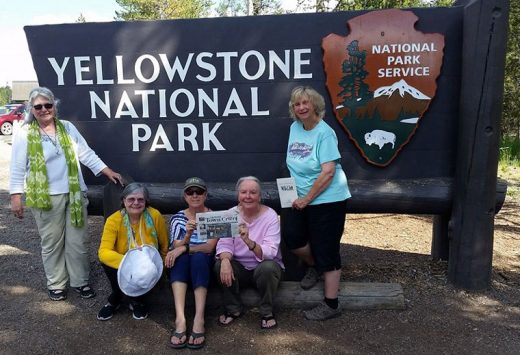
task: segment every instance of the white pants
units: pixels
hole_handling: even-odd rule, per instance
[[[43,264],[47,280],[47,286],[49,290],[60,289],[65,289],[70,279],[70,287],[80,287],[88,284],[90,267],[89,263],[88,254],[87,211],[88,200],[86,197],[86,193],[82,193],[83,204],[84,226],[80,228],[75,227],[71,223],[68,194],[51,195],[52,209],[48,211],[32,208],[31,210],[35,218],[41,241]]]

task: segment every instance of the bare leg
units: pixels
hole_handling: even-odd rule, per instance
[[[185,305],[187,287],[186,283],[176,281],[172,283],[172,290],[174,298],[175,312],[176,316],[175,323],[175,331],[179,333],[187,331],[186,330]],[[171,339],[172,344],[176,344],[184,342],[186,336],[184,336],[179,339],[173,336]]]
[[[334,299],[338,297],[341,270],[333,270],[335,271],[324,272],[324,295],[325,297],[330,299]]]
[[[315,262],[311,252],[310,246],[311,245],[307,244],[305,246],[300,248],[291,250],[291,252],[297,256],[301,259],[309,266],[314,266]]]
[[[198,287],[194,290],[195,306],[195,314],[192,331],[196,333],[205,333],[205,306],[207,294],[207,288],[203,287]],[[189,343],[195,344],[199,344],[205,341],[205,337],[200,337],[195,339],[190,339]]]

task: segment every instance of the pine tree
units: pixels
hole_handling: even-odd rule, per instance
[[[342,62],[342,67],[343,77],[338,84],[344,89],[338,94],[339,97],[343,97],[343,103],[346,107],[348,103],[356,102],[360,98],[366,97],[372,94],[369,89],[368,86],[364,81],[368,74],[364,67],[366,63],[366,50],[361,51],[359,50],[358,41],[354,40],[347,46],[348,58]]]

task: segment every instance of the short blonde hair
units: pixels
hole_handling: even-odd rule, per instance
[[[299,121],[294,111],[294,106],[295,102],[299,100],[303,97],[307,97],[314,107],[316,115],[321,119],[325,116],[325,101],[322,95],[312,88],[308,86],[298,86],[292,90],[290,99],[289,104],[289,113],[290,117],[297,121]]]

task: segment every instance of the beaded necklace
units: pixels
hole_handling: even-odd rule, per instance
[[[43,129],[43,128],[40,127],[40,132],[44,134],[55,148],[55,151],[56,155],[60,155],[59,143],[58,142],[58,138],[56,135],[54,141],[50,136],[50,135],[46,133]]]

